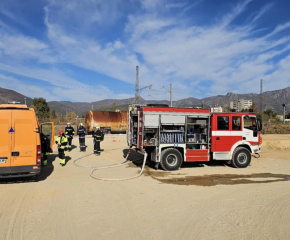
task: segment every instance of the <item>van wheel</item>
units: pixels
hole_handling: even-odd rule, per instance
[[[237,147],[234,152],[232,157],[232,161],[231,161],[233,166],[237,168],[245,168],[250,164],[251,160],[251,154],[249,150],[243,147]]]
[[[161,159],[160,164],[163,170],[168,171],[174,171],[179,169],[182,163],[183,159],[181,153],[177,149],[173,148],[170,148],[163,150],[161,154]]]

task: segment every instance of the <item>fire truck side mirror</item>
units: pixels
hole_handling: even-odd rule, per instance
[[[255,130],[258,131],[262,131],[262,119],[261,118],[257,118],[256,121],[256,125]]]

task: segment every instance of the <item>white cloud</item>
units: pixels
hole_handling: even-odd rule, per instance
[[[170,9],[173,8],[182,8],[186,6],[188,4],[184,2],[182,3],[169,3],[165,5],[165,7]]]
[[[46,13],[50,16],[50,22],[53,24],[57,24],[61,26],[69,26],[73,29],[91,30],[91,25],[94,24],[109,25],[116,21],[122,14],[121,9],[121,5],[125,3],[120,0],[109,0],[105,1],[101,0],[84,0],[80,1],[76,0],[50,0],[48,5],[45,8]]]
[[[0,31],[0,51],[1,51],[3,55],[7,55],[8,56],[13,57],[14,61],[16,59],[35,59],[39,61],[40,62],[44,62],[48,63],[56,61],[54,57],[50,54],[50,50],[48,46],[44,43],[34,38],[28,37],[21,35],[14,35],[2,33]]]
[[[69,85],[80,87],[75,89],[65,89],[62,96],[69,99],[89,101],[117,95],[104,86],[100,86],[99,90],[83,90],[90,87],[80,79],[76,79],[64,68],[60,70],[60,65],[75,66],[97,72],[133,85],[135,81],[135,66],[140,65],[140,86],[153,85],[153,89],[160,89],[172,82],[174,87],[174,100],[190,96],[201,97],[233,91],[246,92],[260,90],[253,83],[263,77],[268,79],[278,77],[282,87],[287,85],[287,62],[282,60],[277,65],[274,60],[278,56],[287,55],[290,42],[290,36],[279,37],[280,33],[290,27],[290,22],[279,25],[272,31],[264,31],[257,34],[256,22],[267,12],[273,8],[273,4],[266,4],[253,17],[251,22],[238,27],[231,24],[241,13],[245,14],[252,0],[241,1],[228,13],[210,25],[200,25],[188,17],[180,18],[173,14],[162,14],[165,8],[173,10],[193,7],[203,1],[187,2],[179,2],[159,0],[150,0],[138,1],[142,8],[135,11],[127,12],[127,5],[121,1],[86,0],[82,1],[72,0],[51,0],[45,8],[45,23],[47,30],[47,42],[19,34],[9,34],[4,29],[0,30],[0,54],[2,58],[0,69],[24,76],[48,82],[55,85],[52,92],[54,96],[59,96],[62,88],[56,86]],[[126,24],[120,24],[118,30],[123,34],[112,37],[110,27],[122,17],[124,13],[128,14]],[[151,91],[144,91],[142,96],[159,99],[168,98],[169,94],[163,90],[158,92]],[[37,62],[33,65],[26,64],[26,60]],[[126,2],[132,7],[136,1]],[[123,97],[129,95],[121,93],[116,97]]]
[[[252,21],[253,22],[254,22],[261,18],[261,16],[262,16],[267,12],[274,6],[274,2],[270,3],[269,3],[262,7],[260,11],[256,14]]]
[[[2,89],[3,88],[9,89],[13,88],[13,90],[18,92],[26,96],[34,98],[32,97],[42,97],[46,99],[47,101],[52,100],[57,98],[57,96],[51,94],[42,87],[36,86],[33,84],[28,84],[13,77],[4,75],[5,74],[0,74],[0,80]]]
[[[222,26],[220,27],[225,27],[229,25],[232,21],[244,11],[245,11],[248,4],[254,0],[245,0],[240,3],[236,5],[236,6],[232,12],[225,15],[222,20],[220,25]]]

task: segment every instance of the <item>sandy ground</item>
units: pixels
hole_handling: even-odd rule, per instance
[[[78,148],[67,154],[67,164],[64,168],[59,165],[56,152],[49,156],[49,164],[44,169],[38,181],[23,179],[17,180],[1,181],[0,190],[0,240],[68,239],[202,239],[290,239],[290,183],[286,175],[290,173],[289,135],[263,135],[263,152],[260,159],[253,158],[251,165],[245,169],[235,169],[220,162],[208,164],[184,164],[179,171],[172,173],[167,173],[147,167],[145,174],[134,180],[114,182],[96,180],[90,177],[91,169],[74,166],[74,160],[92,153],[92,138],[87,138],[88,149],[86,153],[81,153]],[[111,136],[106,138],[101,147],[106,150],[99,157],[90,155],[76,162],[82,166],[99,166],[121,162],[123,158],[123,151],[126,147],[125,136]],[[118,168],[96,171],[95,175],[99,177],[114,178],[132,176],[140,172],[140,167],[132,164]],[[78,145],[76,137],[72,143]]]

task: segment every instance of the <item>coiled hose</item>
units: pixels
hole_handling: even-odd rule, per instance
[[[130,151],[129,151],[126,157],[126,159],[123,163],[111,165],[103,166],[92,169],[90,176],[95,179],[99,180],[108,181],[121,181],[133,179],[138,177],[142,175],[144,170],[147,157],[147,153],[145,152],[143,152],[144,156],[142,167],[140,173],[132,177],[131,177],[116,179],[100,178],[93,175],[94,172],[101,169],[105,169],[110,168],[117,167],[129,164],[129,163],[137,161],[141,161],[138,159],[139,160],[129,161],[127,159],[130,153]]]
[[[74,160],[74,165],[78,167],[87,168],[93,168],[90,174],[91,177],[98,180],[111,181],[120,181],[133,179],[138,177],[142,175],[144,170],[147,157],[147,153],[146,152],[142,153],[144,154],[144,157],[142,167],[140,172],[138,175],[131,177],[119,179],[115,179],[99,178],[93,175],[94,172],[101,169],[105,169],[110,168],[117,167],[121,166],[126,165],[132,162],[140,161],[140,159],[132,161],[129,161],[128,158],[131,150],[129,150],[128,153],[125,158],[125,161],[122,162],[117,164],[112,164],[110,165],[97,167],[93,166],[83,166],[76,164],[76,162],[89,156],[95,154],[93,153],[89,154],[82,157]],[[122,148],[116,148],[114,149],[109,149],[109,151],[112,150],[117,150]]]
[[[94,154],[95,153],[90,153],[92,154],[89,154],[74,160],[74,165],[78,167],[85,168],[95,168],[98,166],[82,166],[77,164],[76,162],[89,156]],[[115,148],[113,149],[109,149],[108,151],[121,149],[123,148]],[[127,160],[128,155],[126,157],[126,161],[122,162],[125,163]]]

